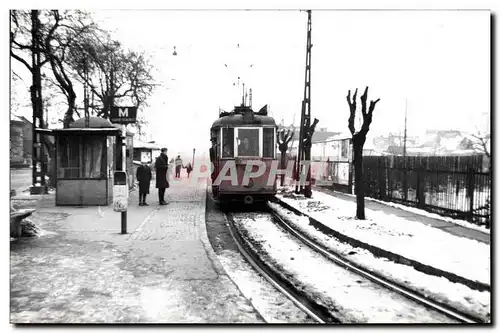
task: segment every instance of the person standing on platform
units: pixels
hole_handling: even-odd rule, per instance
[[[146,198],[147,194],[149,194],[150,183],[152,178],[152,174],[151,169],[147,164],[146,162],[143,162],[142,165],[137,168],[136,175],[136,179],[138,180],[139,184],[139,206],[149,206],[146,202]]]
[[[183,165],[182,160],[179,154],[175,160],[175,176],[176,178],[180,178],[180,175],[181,169]]]
[[[158,192],[159,202],[160,205],[165,205],[167,204],[164,198],[165,194],[165,190],[170,186],[167,179],[168,163],[167,148],[161,148],[161,154],[157,158],[155,163],[156,175],[156,188],[158,188]]]

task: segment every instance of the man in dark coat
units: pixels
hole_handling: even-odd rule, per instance
[[[168,163],[167,148],[162,148],[161,153],[157,158],[155,163],[156,175],[156,188],[158,188],[159,204],[161,205],[165,205],[167,204],[164,198],[165,194],[165,190],[169,187],[169,184],[167,178]]]
[[[146,163],[143,163],[142,165],[137,168],[136,175],[136,179],[138,180],[139,184],[139,206],[149,206],[146,202],[146,195],[149,194],[150,182],[152,178],[152,174],[151,169]]]

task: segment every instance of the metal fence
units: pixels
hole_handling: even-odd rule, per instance
[[[405,204],[443,215],[461,219],[465,219],[476,224],[490,227],[491,219],[491,174],[484,165],[483,156],[420,156],[416,157],[388,156],[369,156],[363,158],[363,167],[365,183],[365,195],[377,199]]]

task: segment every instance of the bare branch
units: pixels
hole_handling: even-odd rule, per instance
[[[357,88],[354,94],[351,102],[350,95],[350,90],[348,91],[347,100],[350,110],[350,114],[348,122],[348,127],[352,135],[356,134],[355,133],[355,129],[354,124],[356,109],[356,104]]]
[[[370,103],[369,110],[368,109],[368,114],[370,114],[370,116],[373,112],[375,108],[377,102],[378,103],[380,100],[380,98],[375,101],[372,100]]]
[[[25,60],[19,56],[12,52],[12,49],[10,53],[12,57],[20,62],[26,66],[30,72],[33,72],[33,68],[28,64],[26,60]]]
[[[16,78],[24,82],[23,78],[14,71],[12,69],[11,73],[12,71],[13,76],[18,77]]]
[[[366,87],[365,91],[361,97],[360,96],[361,102],[361,115],[363,116],[363,120],[365,119],[366,115],[366,100],[368,96],[368,87]]]
[[[289,130],[287,132],[287,136],[286,143],[288,146],[288,143],[292,140],[294,136],[294,132]]]
[[[480,149],[489,159],[490,156],[490,152],[488,149],[488,141],[490,141],[490,140],[489,136],[481,136],[479,133],[478,135],[472,134],[473,135],[470,135],[480,142],[474,142],[473,145],[474,145]]]

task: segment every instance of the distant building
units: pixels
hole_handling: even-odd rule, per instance
[[[139,162],[140,163],[144,162],[147,163],[153,163],[158,156],[160,155],[161,147],[153,141],[147,142],[142,141],[134,138],[133,144],[134,148],[133,155],[133,159],[135,163]]]
[[[311,151],[311,158],[314,160],[321,160],[323,156],[326,156],[326,151],[324,151],[322,144],[326,142],[330,137],[340,134],[341,133],[337,132],[329,131],[327,128],[323,127],[318,129],[316,129],[311,140],[312,144]],[[293,138],[289,145],[289,154],[293,156],[297,155],[298,144],[300,135],[299,128],[289,125],[291,126],[279,126],[278,131],[282,129],[289,130],[294,130]]]
[[[24,117],[11,114],[10,125],[10,157],[11,165],[27,164],[28,166],[31,162],[32,148],[32,124]]]
[[[470,155],[481,154],[481,152],[474,143],[474,138],[468,134],[457,130],[427,130],[425,134],[421,137],[413,136],[406,137],[406,151],[404,151],[404,137],[400,135],[390,134],[387,136],[377,136],[372,141],[376,151],[389,155],[425,156],[444,155]],[[367,139],[364,149],[364,155],[369,156],[368,152],[369,142]]]

